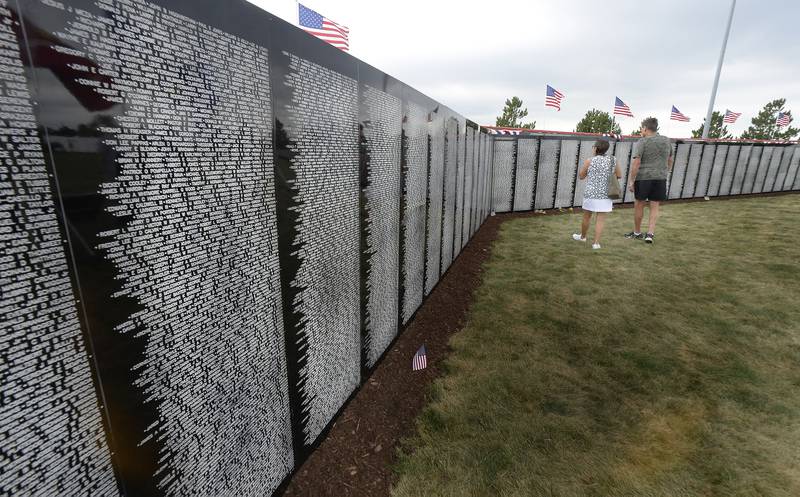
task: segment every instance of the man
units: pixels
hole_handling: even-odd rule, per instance
[[[634,221],[634,231],[626,234],[625,238],[636,239],[643,239],[648,243],[653,243],[660,202],[667,200],[666,182],[668,174],[672,167],[672,149],[670,139],[658,134],[658,119],[650,117],[641,122],[641,133],[643,137],[637,143],[627,188],[634,193],[635,200]],[[641,224],[643,219],[645,206],[649,201],[649,226],[646,234],[641,234]]]

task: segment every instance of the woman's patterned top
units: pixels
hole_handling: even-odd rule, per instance
[[[601,155],[592,157],[590,163],[587,176],[587,182],[584,194],[584,198],[589,199],[609,199],[608,192],[608,176],[614,173],[615,158],[612,156]]]

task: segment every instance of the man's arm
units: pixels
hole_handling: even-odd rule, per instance
[[[633,161],[631,167],[628,183],[628,189],[633,192],[633,186],[639,169],[641,164],[641,157],[636,157]]]
[[[667,161],[668,171],[670,171],[672,170],[673,162],[673,157],[671,153],[670,154]]]

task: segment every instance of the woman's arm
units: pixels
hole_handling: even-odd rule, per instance
[[[579,179],[585,179],[588,173],[588,171],[590,164],[591,159],[586,159],[583,166],[579,172]]]
[[[622,172],[617,161],[615,161],[615,175],[617,179],[621,179],[622,177]]]

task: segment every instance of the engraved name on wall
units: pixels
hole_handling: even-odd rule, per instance
[[[118,495],[90,366],[90,360],[81,330],[67,264],[66,245],[60,233],[56,210],[20,54],[14,17],[6,0],[0,0],[0,163],[0,317],[3,326],[0,335],[0,376],[2,383],[0,450],[3,454],[0,466],[0,496],[32,495],[109,496]]]
[[[400,148],[402,117],[400,99],[374,88],[367,86],[364,91],[362,104],[368,118],[364,125],[364,132],[368,157],[367,172],[367,186],[365,191],[367,232],[366,237],[368,257],[366,326],[367,336],[367,368],[373,366],[396,335],[398,327],[399,257],[400,176]]]

